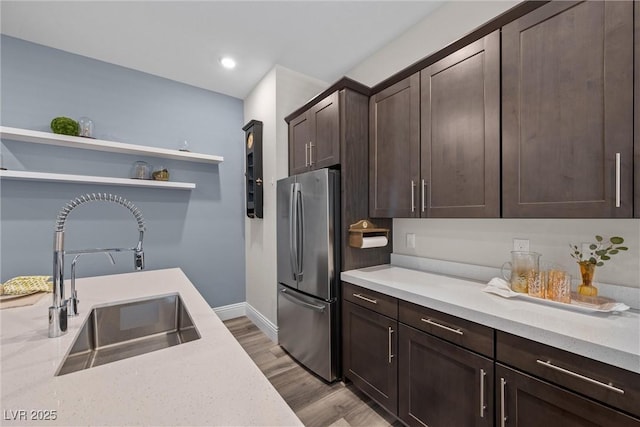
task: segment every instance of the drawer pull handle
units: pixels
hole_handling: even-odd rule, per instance
[[[621,154],[616,152],[615,157],[615,207],[618,208],[621,206]]]
[[[421,318],[421,322],[422,321],[429,324],[446,330],[455,333],[459,335],[464,335],[463,331],[460,329],[455,329],[441,324],[436,322],[429,319]]]
[[[412,181],[411,179],[411,211],[412,213],[415,212],[415,190],[416,184],[413,179]]]
[[[388,363],[390,364],[392,363],[392,359],[394,356],[392,352],[392,335],[394,331],[393,331],[392,327],[388,327]]]
[[[505,427],[506,425],[507,418],[506,413],[505,402],[506,386],[507,382],[504,378],[500,378],[500,397],[501,401],[500,414],[500,425],[501,427]]]
[[[610,384],[607,384],[602,382],[585,376],[563,368],[552,364],[550,361],[545,361],[537,359],[536,362],[541,365],[566,374],[575,378],[577,378],[595,385],[602,387],[620,394],[624,394],[624,390],[614,386]]]
[[[480,417],[484,419],[484,414],[486,407],[485,402],[485,398],[484,394],[485,390],[485,379],[486,373],[484,369],[480,369]]]
[[[377,300],[369,298],[357,293],[353,293],[353,296],[360,299],[368,302],[373,304],[377,304],[378,303]]]

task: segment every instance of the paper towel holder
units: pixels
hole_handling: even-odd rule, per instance
[[[381,236],[386,237],[387,241],[389,238],[389,229],[383,228],[379,228],[370,221],[364,219],[350,225],[349,230],[349,246],[357,248],[363,248],[363,238]]]

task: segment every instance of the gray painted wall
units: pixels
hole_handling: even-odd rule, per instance
[[[181,267],[212,307],[245,301],[243,145],[243,104],[242,100],[2,35],[1,41],[1,125],[49,132],[50,120],[57,116],[79,117],[88,116],[94,120],[96,138],[166,148],[177,148],[182,140],[188,139],[191,151],[224,156],[224,163],[213,165],[22,143],[3,140],[2,153],[4,167],[9,169],[121,177],[127,177],[135,160],[168,167],[171,180],[197,183],[196,190],[149,189],[95,185],[2,180],[0,187],[1,281],[19,275],[52,274],[52,241],[55,216],[69,199],[87,192],[104,192],[118,194],[132,201],[141,209],[146,220],[145,252],[147,269]],[[137,240],[136,224],[128,210],[103,202],[95,202],[76,209],[69,217],[66,230],[66,249],[92,247],[133,246]],[[132,255],[119,253],[114,267],[101,255],[84,256],[78,263],[78,277],[132,271]],[[71,260],[67,259],[67,275]]]

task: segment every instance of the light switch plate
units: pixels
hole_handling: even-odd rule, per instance
[[[415,248],[416,241],[415,238],[416,237],[414,233],[407,233],[406,236],[406,247],[409,248]]]
[[[513,250],[516,251],[521,251],[528,252],[529,250],[529,239],[515,238],[513,240]]]

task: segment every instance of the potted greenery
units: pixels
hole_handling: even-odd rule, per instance
[[[589,296],[597,296],[598,290],[593,284],[593,279],[596,266],[603,266],[605,261],[610,260],[612,255],[618,254],[621,251],[627,251],[628,247],[620,246],[625,240],[621,237],[616,236],[609,238],[607,243],[602,236],[596,235],[595,237],[596,243],[589,243],[589,251],[584,252],[575,245],[570,244],[571,252],[571,256],[578,262],[582,279],[582,284],[578,286],[578,294]]]

